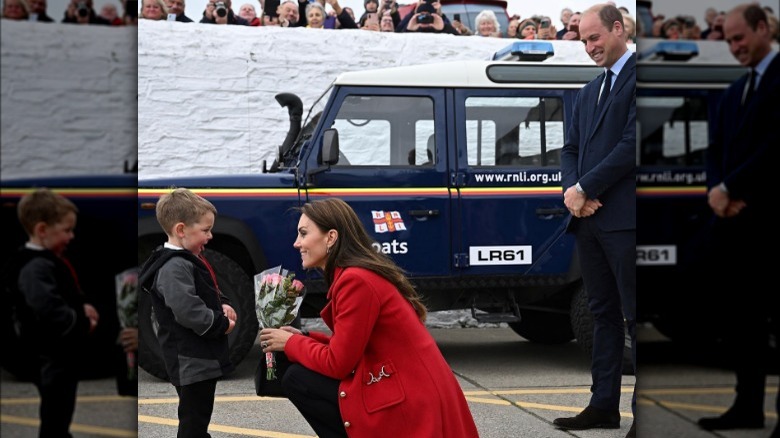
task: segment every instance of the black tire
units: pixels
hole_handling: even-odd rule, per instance
[[[589,310],[587,299],[587,295],[584,286],[576,291],[572,298],[570,315],[571,319],[571,326],[577,340],[578,346],[591,357],[593,349],[593,334],[594,324],[592,316]],[[629,334],[625,329],[625,344],[623,354],[623,358],[622,375],[634,375],[634,368],[631,356],[631,346]]]
[[[224,254],[211,250],[205,250],[204,255],[209,261],[217,275],[217,280],[222,292],[230,301],[238,316],[237,324],[233,332],[228,336],[230,361],[236,366],[246,357],[255,342],[259,327],[255,311],[254,289],[252,279],[237,263]],[[160,348],[151,323],[151,301],[146,293],[140,293],[139,298],[139,329],[140,335],[138,365],[150,374],[164,380],[168,380]]]
[[[570,324],[569,316],[564,314],[534,310],[521,310],[521,322],[509,323],[510,328],[518,334],[531,342],[550,345],[567,343],[574,339],[575,337]]]

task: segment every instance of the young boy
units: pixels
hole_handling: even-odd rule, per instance
[[[30,377],[40,393],[40,437],[70,437],[69,428],[75,408],[78,380],[78,365],[77,358],[86,338],[97,326],[99,315],[93,306],[85,303],[75,272],[63,254],[73,237],[78,209],[71,201],[42,187],[22,197],[18,205],[18,218],[29,239],[5,268],[3,281],[12,301],[22,345],[29,349]]]
[[[208,437],[207,429],[212,415],[217,379],[234,369],[229,359],[227,335],[235,328],[237,316],[226,297],[220,293],[214,272],[202,254],[205,245],[212,237],[211,231],[215,221],[216,209],[210,202],[186,189],[178,188],[162,196],[156,206],[156,217],[168,237],[168,242],[156,249],[142,267],[139,281],[144,291],[150,294],[154,311],[153,316],[159,325],[157,335],[162,351],[167,373],[179,396],[178,416],[179,420],[178,437]]]

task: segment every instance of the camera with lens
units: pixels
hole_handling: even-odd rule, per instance
[[[77,11],[78,16],[83,18],[89,16],[90,9],[89,8],[86,2],[79,2],[76,9]]]
[[[215,12],[219,17],[224,18],[227,14],[228,13],[227,8],[224,2],[216,2],[215,5]]]
[[[420,24],[431,24],[434,22],[434,18],[432,15],[428,14],[422,14],[417,16],[417,23]]]

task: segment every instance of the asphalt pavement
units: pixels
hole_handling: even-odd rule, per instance
[[[588,403],[590,382],[589,360],[574,342],[555,346],[538,345],[524,340],[507,327],[431,328],[432,333],[462,386],[481,436],[485,438],[529,437],[567,437],[600,438],[625,436],[632,421],[630,402],[635,377],[624,375],[621,405],[621,429],[568,432],[555,429],[552,422],[555,417],[574,415]],[[705,432],[696,426],[696,419],[725,411],[733,398],[734,375],[719,363],[715,352],[704,354],[669,342],[647,326],[640,329],[640,381],[638,427],[641,438],[702,437],[739,438],[768,437],[778,420],[773,405],[777,395],[778,377],[775,373],[768,378],[766,406],[767,429],[755,431]],[[113,379],[81,381],[77,411],[72,430],[75,437],[136,437],[135,420],[137,411],[137,437],[172,437],[176,435],[177,399],[173,386],[140,370],[138,407],[135,398],[117,396]],[[212,437],[264,437],[283,438],[314,437],[314,432],[287,399],[258,397],[254,394],[253,377],[261,352],[256,345],[234,373],[219,382],[211,430]],[[32,385],[16,381],[4,371],[0,376],[2,383],[2,409],[0,437],[37,437],[37,393]]]

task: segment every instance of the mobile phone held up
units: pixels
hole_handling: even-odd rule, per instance
[[[551,23],[550,20],[546,19],[542,19],[540,24],[540,28],[544,29],[545,28],[549,28]]]
[[[263,15],[273,18],[278,16],[277,11],[280,4],[280,0],[265,0],[265,6],[263,10]]]
[[[461,19],[461,15],[459,13],[455,13],[457,14],[454,14],[454,19],[455,21],[459,21],[460,23]]]

